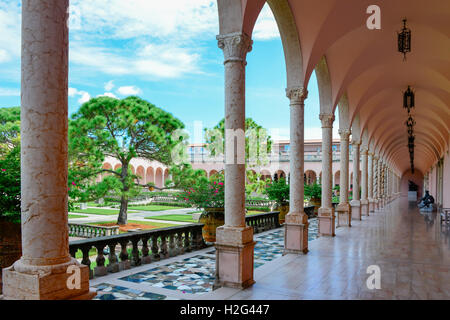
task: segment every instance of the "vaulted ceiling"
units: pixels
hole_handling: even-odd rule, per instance
[[[321,60],[326,61],[330,83],[318,83],[330,87],[328,100],[332,111],[337,107],[342,96],[346,94],[348,99],[350,123],[359,114],[361,132],[367,128],[371,145],[402,174],[410,168],[406,126],[407,112],[403,107],[403,94],[409,84],[414,91],[416,99],[414,115],[416,121],[415,130],[415,167],[425,173],[449,149],[450,139],[450,1],[434,0],[389,0],[385,1],[361,0],[268,0],[277,22],[285,51],[288,79],[288,85],[307,85],[311,75]],[[240,7],[233,7],[232,0],[218,0],[222,33],[242,31],[250,35],[259,13],[266,1],[262,0],[241,0]],[[397,33],[402,27],[404,17],[412,33],[412,50],[403,62],[403,55],[397,51]],[[366,11],[370,5],[377,5],[381,10],[381,30],[369,30],[365,24],[370,15]],[[234,21],[227,20],[227,16],[234,15]]]

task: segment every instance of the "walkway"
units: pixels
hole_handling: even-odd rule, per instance
[[[401,198],[386,206],[384,210],[373,213],[368,217],[363,217],[363,221],[352,221],[352,228],[344,227],[338,228],[334,238],[320,237],[316,239],[317,225],[315,219],[311,219],[309,251],[308,255],[290,255],[282,256],[284,229],[278,229],[255,235],[255,239],[258,243],[255,249],[255,270],[254,275],[256,282],[252,287],[245,290],[222,288],[212,291],[214,279],[215,261],[214,248],[209,248],[103,277],[91,280],[91,286],[99,292],[97,299],[230,299],[236,300],[267,299],[273,300],[300,299],[450,299],[450,236],[444,233],[436,213],[429,215],[421,214],[414,205],[409,205],[405,198]],[[366,272],[369,265],[378,265],[381,271],[381,289],[368,290],[366,283],[369,276]]]
[[[220,289],[215,291],[211,299],[304,299],[450,299],[450,240],[448,233],[444,234],[436,213],[428,216],[421,214],[414,205],[409,205],[405,197],[396,200],[382,211],[376,212],[360,221],[352,222],[353,228],[338,228],[334,238],[322,237],[309,243],[310,252],[305,256],[287,255],[275,260],[255,271],[255,285],[243,291],[234,292],[230,289]],[[370,275],[365,272],[369,265],[378,265],[381,270],[381,289],[369,290],[365,284]]]

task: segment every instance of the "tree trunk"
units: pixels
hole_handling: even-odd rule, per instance
[[[119,225],[126,225],[127,223],[127,215],[128,201],[128,197],[123,195],[121,197],[121,204],[118,218],[117,223]]]
[[[121,197],[121,204],[117,222],[118,225],[123,225],[127,224],[127,217],[128,199],[128,195],[127,193],[129,189],[128,185],[126,183],[126,179],[128,175],[128,162],[126,162],[122,161],[122,165],[121,180],[123,184],[123,189]]]

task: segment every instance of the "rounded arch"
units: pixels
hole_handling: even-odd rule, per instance
[[[165,187],[167,180],[169,180],[169,174],[170,176],[169,170],[167,167],[164,171],[163,183],[163,187],[164,185]]]
[[[145,181],[146,176],[145,178],[145,170],[143,166],[138,166],[136,170],[136,175],[138,176],[139,184],[143,185],[143,184],[147,183]]]
[[[309,185],[310,185],[314,184],[317,180],[317,175],[315,171],[313,170],[308,170],[304,173],[305,175],[305,183]]]
[[[219,173],[218,172],[218,171],[214,169],[209,172],[209,177],[211,177]]]
[[[155,186],[159,188],[162,188],[163,186],[163,172],[162,168],[158,167],[156,170],[155,175]]]
[[[151,166],[147,168],[146,173],[146,181],[147,185],[149,183],[155,183],[155,175],[153,167],[152,168]]]

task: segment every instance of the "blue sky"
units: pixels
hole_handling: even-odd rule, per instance
[[[224,96],[223,53],[217,46],[218,22],[216,0],[178,0],[164,1],[132,0],[128,1],[118,0],[71,0],[70,19],[69,114],[75,112],[84,101],[100,95],[107,95],[121,98],[131,95],[138,95],[169,112],[184,122],[193,142],[201,142],[201,136],[194,133],[194,126],[213,127],[224,115]],[[283,50],[275,22],[269,8],[265,7],[258,19],[253,36],[253,50],[247,55],[246,115],[268,129],[274,139],[289,139],[289,100],[285,97],[286,75]],[[20,0],[0,0],[0,101],[0,107],[20,106]],[[320,139],[319,103],[317,83],[314,73],[308,88],[309,92],[305,107],[305,139]]]

